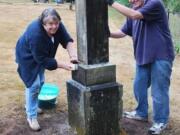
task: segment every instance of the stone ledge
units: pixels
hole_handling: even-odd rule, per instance
[[[103,63],[105,64],[86,65],[81,64],[79,65],[78,66],[78,70],[72,72],[72,79],[73,79],[78,82],[86,86],[94,85],[99,84],[107,83],[112,82],[116,82],[116,66],[112,64],[108,63]]]

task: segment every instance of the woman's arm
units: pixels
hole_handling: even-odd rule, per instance
[[[74,46],[73,42],[68,42],[67,46],[66,47],[67,50],[70,58],[70,62],[75,64],[78,63],[77,52]]]

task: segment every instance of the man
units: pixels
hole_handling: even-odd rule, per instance
[[[152,127],[147,131],[151,134],[160,134],[166,127],[168,123],[169,117],[169,93],[170,79],[174,57],[174,50],[170,32],[168,25],[168,20],[164,6],[161,0],[129,0],[132,5],[131,9],[111,0],[107,0],[107,3],[117,10],[122,14],[126,16],[127,18],[126,22],[122,28],[122,29],[115,32],[110,33],[110,37],[115,38],[121,38],[127,35],[131,36],[133,40],[134,54],[136,62],[136,73],[134,83],[134,92],[135,98],[137,102],[137,106],[135,110],[131,112],[125,112],[124,116],[128,118],[137,120],[146,121],[148,120],[148,96],[147,91],[150,86],[152,90],[153,112],[153,123]]]
[[[23,35],[19,39],[16,46],[16,61],[18,64],[18,72],[20,77],[23,81],[26,87],[26,108],[27,120],[29,125],[32,130],[37,131],[41,130],[39,124],[37,120],[38,100],[38,94],[44,82],[44,73],[45,69],[54,70],[60,68],[70,71],[73,70],[73,65],[69,63],[77,63],[77,55],[73,44],[73,40],[68,33],[65,28],[58,13],[52,8],[48,8],[43,11],[40,17],[32,22],[27,28]],[[70,57],[70,62],[66,63],[62,61],[59,61],[54,58],[59,44],[61,44],[67,51]]]

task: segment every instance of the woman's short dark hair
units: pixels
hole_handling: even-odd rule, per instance
[[[53,18],[53,20],[61,21],[61,18],[57,11],[53,8],[48,8],[46,9],[45,9],[39,17],[39,19],[41,23],[42,24],[46,24],[46,20],[47,21],[46,19],[49,17]]]

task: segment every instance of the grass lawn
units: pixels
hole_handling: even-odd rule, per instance
[[[180,53],[180,25],[179,27],[180,21],[180,13],[176,14],[170,14],[170,18],[169,23],[170,21],[170,27],[173,38],[173,41],[176,48],[177,53]]]

